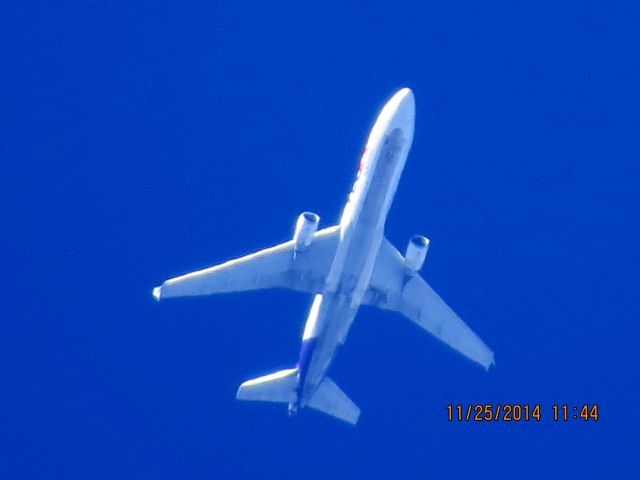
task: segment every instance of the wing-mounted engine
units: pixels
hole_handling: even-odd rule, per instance
[[[407,274],[413,276],[422,268],[429,248],[430,240],[424,236],[416,235],[409,240],[405,255],[405,263]]]
[[[319,223],[320,218],[317,214],[310,212],[304,212],[299,215],[297,220],[293,238],[295,244],[294,249],[294,253],[302,252],[307,247],[311,244]]]

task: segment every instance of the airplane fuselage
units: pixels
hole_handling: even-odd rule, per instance
[[[288,405],[291,415],[306,406],[352,424],[358,423],[361,409],[326,375],[339,346],[344,343],[361,304],[399,313],[450,347],[487,369],[494,364],[494,354],[478,336],[442,299],[419,274],[428,252],[429,240],[420,234],[411,237],[403,254],[384,237],[385,223],[413,140],[415,113],[414,97],[410,89],[401,89],[385,104],[370,133],[360,161],[357,178],[350,193],[338,224],[318,230],[319,216],[312,212],[303,212],[298,216],[292,238],[287,241],[223,263],[168,279],[152,290],[157,301],[166,298],[207,295],[272,288],[285,288],[312,294],[314,298],[304,327],[299,358],[295,367],[281,370],[244,381],[235,393],[238,400],[275,402]]]
[[[305,325],[298,366],[298,403],[290,406],[290,410],[295,411],[306,404],[324,378],[338,347],[344,342],[368,286],[379,249],[384,236],[384,226],[413,138],[415,111],[413,95],[409,89],[402,89],[385,106],[373,126],[361,159],[359,172],[343,212],[340,222],[340,240],[322,292],[315,296]]]

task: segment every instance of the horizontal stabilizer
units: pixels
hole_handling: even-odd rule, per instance
[[[326,376],[308,403],[309,407],[318,410],[351,424],[356,424],[359,418],[360,410],[333,381]]]
[[[286,403],[295,402],[298,379],[297,380],[298,368],[284,370],[250,380],[241,384],[235,397],[240,400],[263,401]]]

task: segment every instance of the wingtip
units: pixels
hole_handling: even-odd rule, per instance
[[[245,392],[243,389],[243,384],[241,384],[237,389],[235,397],[238,400],[244,400],[243,395]]]
[[[485,367],[485,370],[488,371],[491,367],[496,365],[495,358],[494,354],[492,352],[490,360]]]
[[[162,287],[160,286],[154,288],[152,294],[156,301],[160,301],[161,297],[161,291]]]

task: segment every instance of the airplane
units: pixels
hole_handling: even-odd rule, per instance
[[[431,241],[419,234],[410,238],[404,256],[384,237],[384,226],[413,139],[415,115],[415,103],[412,89],[404,88],[394,94],[381,110],[370,133],[360,161],[357,176],[338,225],[318,230],[319,215],[305,211],[298,216],[292,239],[281,244],[208,268],[170,279],[152,290],[157,301],[175,297],[194,296],[272,288],[283,288],[313,294],[313,299],[303,331],[299,358],[294,367],[246,381],[239,386],[236,399],[286,403],[290,417],[306,406],[355,425],[358,421],[361,409],[326,375],[338,348],[343,344],[360,306],[364,304],[400,313],[449,346],[488,370],[494,363],[494,354],[419,275]]]

